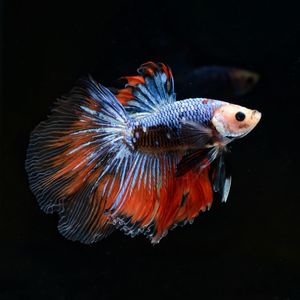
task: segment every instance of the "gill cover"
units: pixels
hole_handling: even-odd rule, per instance
[[[212,123],[218,132],[221,136],[226,137],[236,137],[234,138],[242,137],[249,133],[258,123],[261,117],[261,113],[255,110],[253,110],[237,105],[228,103],[224,103],[224,104],[215,110],[214,115],[212,119]]]

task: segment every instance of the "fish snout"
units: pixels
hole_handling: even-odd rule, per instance
[[[251,114],[251,119],[253,123],[253,125],[256,125],[260,120],[262,115],[261,112],[260,112],[257,110],[253,110]]]

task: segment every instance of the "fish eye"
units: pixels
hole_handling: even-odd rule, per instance
[[[239,113],[238,111],[235,115],[236,120],[240,122],[244,120],[246,116],[245,115],[244,113],[239,111]]]

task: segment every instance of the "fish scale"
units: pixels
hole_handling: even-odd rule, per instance
[[[136,150],[145,151],[145,152],[152,151],[160,152],[169,151],[176,151],[189,146],[188,144],[184,145],[181,136],[181,130],[182,122],[187,121],[196,122],[207,126],[211,120],[214,110],[221,105],[221,101],[202,98],[194,98],[175,102],[161,107],[158,111],[154,112],[143,118],[130,124],[131,136],[131,143]]]

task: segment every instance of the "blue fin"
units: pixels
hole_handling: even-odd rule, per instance
[[[128,82],[125,88],[116,91],[116,96],[125,107],[127,111],[133,114],[142,114],[155,112],[163,105],[172,103],[176,101],[176,96],[174,90],[174,80],[170,68],[161,63],[146,62],[137,69],[139,76],[130,76],[124,77]]]
[[[214,162],[212,165],[212,172],[213,188],[214,192],[219,193],[221,197],[221,202],[226,202],[228,197],[231,185],[232,178],[228,166],[228,162],[225,162],[227,153],[226,154],[226,149],[222,151],[221,152],[219,156]]]

